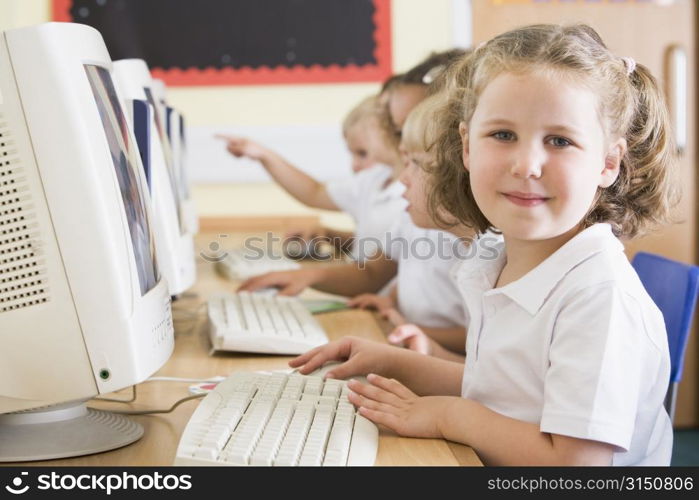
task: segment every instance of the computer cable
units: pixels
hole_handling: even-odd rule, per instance
[[[205,397],[207,393],[201,393],[188,396],[177,401],[168,409],[146,410],[126,410],[122,411],[118,410],[109,410],[110,413],[126,415],[138,415],[161,414],[171,413],[175,409],[182,404],[188,401]]]
[[[218,383],[226,378],[222,376],[217,376],[206,378],[183,378],[175,377],[158,376],[154,377],[150,377],[141,383],[158,381],[167,382],[194,383]],[[100,401],[120,403],[130,403],[135,401],[137,396],[137,386],[131,386],[132,391],[132,395],[130,399],[104,398],[99,396],[91,399],[95,401]]]

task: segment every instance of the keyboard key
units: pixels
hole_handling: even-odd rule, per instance
[[[291,401],[287,400],[281,400],[277,406],[261,438],[250,463],[253,465],[272,465],[293,413],[294,409]]]
[[[262,334],[267,335],[274,335],[275,329],[272,319],[269,313],[269,309],[273,307],[273,301],[272,297],[261,295],[252,295],[251,299],[255,309],[258,318],[259,318]]]
[[[239,292],[240,299],[240,303],[245,323],[245,330],[241,331],[253,334],[257,334],[261,333],[261,326],[249,293],[243,292]]]
[[[314,409],[310,404],[306,405],[299,403],[293,417],[288,430],[282,442],[278,455],[274,462],[275,465],[288,466],[296,465],[313,417]]]
[[[325,458],[323,465],[332,466],[343,466],[347,464],[347,459],[352,431],[352,425],[354,418],[353,413],[338,411],[332,428],[328,442]]]
[[[326,443],[329,435],[334,410],[330,407],[324,407],[317,410],[302,453],[300,458],[299,465],[304,466],[317,466],[321,465]]]

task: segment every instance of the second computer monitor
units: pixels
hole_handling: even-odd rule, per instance
[[[171,145],[168,139],[164,120],[150,87],[150,73],[144,61],[136,59],[127,59],[114,62],[114,70],[118,91],[123,105],[127,109],[132,127],[138,127],[139,114],[135,112],[138,107],[149,110],[139,118],[148,120],[147,128],[150,132],[147,138],[141,138],[141,143],[146,145],[150,158],[144,157],[144,162],[148,169],[151,179],[151,194],[155,219],[158,254],[173,296],[179,295],[191,286],[195,279],[195,260],[193,235],[186,230],[180,199],[180,190],[177,171]]]

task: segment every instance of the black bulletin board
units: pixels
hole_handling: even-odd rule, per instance
[[[54,0],[54,20],[84,23],[94,27],[102,34],[113,61],[129,57],[144,59],[155,74],[170,85],[275,83],[339,81],[381,81],[390,74],[390,0]]]

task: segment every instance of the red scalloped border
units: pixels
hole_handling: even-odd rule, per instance
[[[175,68],[167,70],[155,67],[150,69],[153,77],[162,79],[168,86],[246,85],[261,84],[330,83],[365,82],[383,81],[392,74],[391,8],[391,0],[373,0],[375,11],[373,18],[376,28],[374,35],[376,64],[359,66],[351,65],[344,67],[333,65],[325,67],[318,65],[307,67],[298,65],[291,67],[286,66],[253,68],[245,67],[237,69],[231,68],[208,68],[204,69],[194,68]],[[53,0],[53,21],[72,22],[70,11],[72,0]]]

